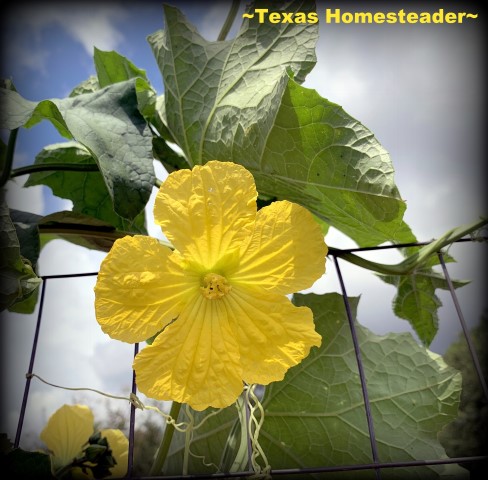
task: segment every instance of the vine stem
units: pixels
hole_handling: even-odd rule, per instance
[[[90,164],[84,164],[80,163],[76,164],[62,163],[49,163],[45,164],[35,164],[17,168],[12,170],[10,176],[12,178],[28,174],[40,172],[51,171],[61,171],[84,172],[98,172],[99,168],[97,164],[92,163]]]
[[[228,14],[217,39],[219,41],[224,41],[228,34],[236,17],[239,8],[240,0],[233,0]]]
[[[6,150],[5,161],[0,177],[0,188],[4,186],[7,182],[9,180],[12,168],[16,142],[18,132],[18,128],[10,131]]]
[[[164,432],[162,440],[157,452],[152,466],[150,472],[151,476],[161,473],[163,467],[168,453],[175,429],[174,425],[167,423]],[[181,403],[173,402],[169,414],[176,422],[181,408]]]
[[[97,164],[80,164],[58,163],[50,163],[46,164],[38,164],[30,165],[13,169],[6,167],[2,173],[2,181],[6,171],[9,177],[13,178],[33,173],[46,172],[56,172],[60,171],[73,172],[101,172]],[[159,188],[162,184],[162,180],[155,178],[154,181],[154,187]],[[2,185],[9,179],[7,178],[4,183],[0,184]]]
[[[341,252],[341,250],[330,247],[329,252],[334,254],[342,259],[366,269],[382,274],[391,275],[408,275],[426,264],[430,257],[435,254],[443,248],[468,235],[475,231],[480,229],[487,225],[488,220],[483,218],[469,225],[464,225],[448,231],[443,236],[438,239],[433,241],[405,259],[400,263],[392,265],[378,263],[363,258],[352,253]]]

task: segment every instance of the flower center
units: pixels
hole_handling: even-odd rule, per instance
[[[214,273],[207,273],[203,279],[203,286],[201,287],[201,291],[203,296],[209,299],[215,299],[220,298],[224,296],[229,293],[232,287],[228,283],[226,278],[218,274]]]

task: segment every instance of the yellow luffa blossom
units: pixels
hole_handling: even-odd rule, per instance
[[[40,435],[41,440],[45,443],[50,453],[53,473],[72,463],[75,458],[82,456],[82,452],[94,430],[94,419],[93,414],[89,407],[84,405],[62,405],[49,419],[47,424]],[[128,464],[128,440],[121,430],[115,429],[105,429],[100,431],[102,437],[106,437],[113,456],[117,462],[115,466],[110,469],[110,476],[115,478],[126,476]],[[83,473],[81,468],[75,468],[73,478],[90,478],[90,476]]]
[[[305,208],[287,201],[278,201],[257,211],[257,193],[253,177],[244,167],[228,162],[210,161],[206,165],[171,173],[161,187],[155,200],[154,217],[173,246],[173,251],[156,239],[143,236],[127,237],[117,240],[102,263],[95,289],[97,318],[104,332],[113,338],[128,342],[141,342],[161,331],[152,344],[144,348],[135,358],[134,365],[138,387],[146,395],[153,398],[187,403],[198,411],[210,406],[221,408],[232,404],[243,390],[243,382],[265,384],[282,379],[286,371],[307,356],[311,347],[320,345],[321,337],[314,329],[313,316],[310,309],[293,305],[285,295],[310,287],[324,272],[327,249],[319,225]]]

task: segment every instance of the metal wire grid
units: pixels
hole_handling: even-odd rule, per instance
[[[394,462],[381,462],[379,456],[366,379],[359,344],[343,277],[338,259],[345,253],[349,253],[420,246],[428,243],[414,243],[383,246],[330,251],[329,254],[333,259],[344,301],[357,363],[363,397],[373,463],[290,469],[272,469],[271,476],[291,475],[292,476],[340,472],[357,472],[367,470],[374,471],[376,480],[381,480],[381,470],[388,469],[466,463],[488,462],[488,456],[475,456],[451,458]],[[46,289],[48,280],[90,276],[96,276],[98,272],[89,273],[43,276],[37,320],[19,418],[14,447],[18,447],[20,442],[29,394],[43,312]],[[486,400],[488,401],[488,386],[483,374],[477,354],[446,265],[442,251],[438,253],[438,258],[448,285],[450,294],[469,349],[470,355]],[[133,476],[135,420],[136,407],[131,404],[130,409],[129,432],[128,469],[125,479],[139,480],[152,479],[176,480],[182,478],[182,475],[145,476]],[[183,478],[195,479],[209,479],[232,478],[252,476],[255,472],[249,471],[244,472],[201,474],[192,474]],[[132,377],[132,393],[137,394],[137,387],[134,371]],[[139,352],[139,344],[134,344],[134,357]],[[470,238],[463,238],[455,243],[474,241]]]

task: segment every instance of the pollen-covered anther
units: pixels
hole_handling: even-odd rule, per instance
[[[222,298],[224,296],[229,293],[232,287],[228,283],[227,279],[221,275],[214,273],[207,273],[203,279],[203,286],[200,287],[202,294],[205,298],[212,299]]]

